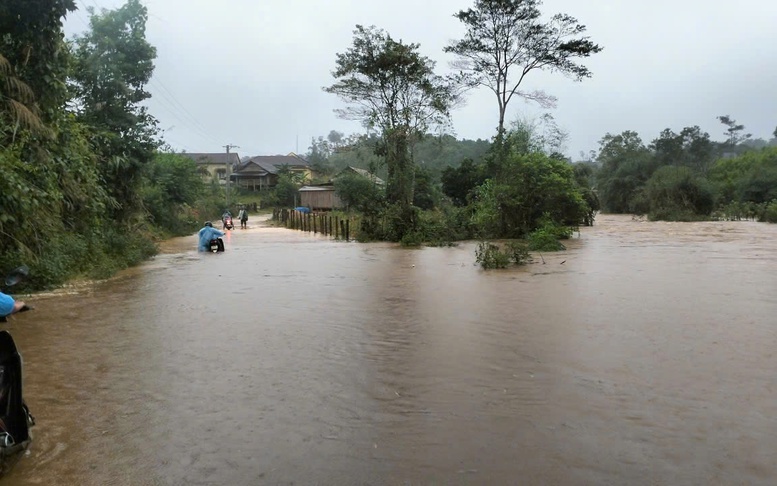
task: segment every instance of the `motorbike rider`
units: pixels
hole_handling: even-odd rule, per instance
[[[232,215],[229,209],[225,209],[225,211],[222,216],[223,229],[227,229],[227,218],[229,217],[231,221]]]
[[[225,235],[225,233],[213,227],[212,223],[208,221],[204,223],[204,227],[200,230],[198,234],[199,238],[198,250],[201,251],[206,251],[206,252],[210,250],[210,241]]]
[[[9,315],[20,311],[25,305],[24,301],[19,301],[8,295],[4,293],[0,292],[0,317],[8,316]]]

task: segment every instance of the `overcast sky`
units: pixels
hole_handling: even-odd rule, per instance
[[[449,71],[450,56],[442,52],[444,46],[463,35],[464,29],[453,13],[473,5],[473,0],[148,0],[147,40],[157,48],[156,69],[148,90],[152,93],[149,110],[159,120],[167,141],[176,149],[191,152],[220,152],[226,144],[236,144],[239,155],[264,155],[307,152],[312,137],[325,136],[333,129],[347,134],[364,131],[357,122],[338,120],[332,109],[344,106],[336,96],[323,92],[322,87],[331,85],[336,53],[345,51],[351,44],[355,24],[374,25],[407,42],[421,43],[420,52],[436,61],[439,74]],[[777,124],[777,4],[771,0],[741,0],[734,2],[698,0],[545,0],[540,10],[547,16],[563,12],[574,16],[589,29],[587,34],[605,50],[584,61],[594,76],[578,83],[559,75],[532,72],[521,87],[528,90],[541,89],[559,98],[552,115],[569,136],[565,152],[573,158],[598,147],[598,141],[606,134],[635,129],[647,144],[666,127],[678,131],[687,126],[698,125],[715,139],[722,140],[724,128],[715,117],[729,114],[756,137],[770,138]],[[457,138],[488,139],[494,135],[499,115],[495,95],[484,88],[469,94],[466,105],[453,112],[453,125]],[[68,38],[85,29],[88,17],[86,7],[115,8],[125,3],[121,0],[76,0],[80,10],[71,14],[65,24]],[[508,119],[537,117],[543,110],[516,99],[508,107]]]

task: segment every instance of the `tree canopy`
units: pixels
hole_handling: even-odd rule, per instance
[[[412,151],[414,145],[433,126],[445,124],[448,120],[451,106],[456,100],[455,85],[434,73],[435,62],[419,53],[419,45],[395,40],[386,32],[375,27],[357,25],[354,34],[353,44],[346,52],[337,54],[336,67],[332,74],[337,81],[324,90],[342,98],[349,106],[337,111],[342,118],[361,120],[366,127],[377,130],[381,137],[375,153],[384,158],[387,170],[386,198],[389,204],[397,206],[398,217],[393,220],[396,226],[392,233],[401,237],[413,227],[412,207],[415,169]]]
[[[578,80],[592,76],[590,70],[576,60],[602,51],[601,47],[582,34],[587,30],[573,17],[566,14],[555,14],[546,23],[540,19],[539,0],[476,0],[473,8],[459,11],[454,16],[464,24],[467,30],[463,38],[449,44],[444,50],[457,55],[455,65],[472,86],[485,86],[496,94],[499,110],[498,134],[504,130],[506,109],[513,96],[518,96],[551,107],[556,99],[540,90],[528,91],[520,89],[525,78],[532,70],[545,70],[562,73]]]

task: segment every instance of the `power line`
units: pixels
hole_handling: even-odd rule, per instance
[[[160,97],[156,98],[164,108],[166,108],[170,114],[186,127],[190,129],[200,136],[208,139],[215,144],[220,144],[206,129],[200,127],[201,124],[190,121],[187,121],[183,115],[179,115],[179,111],[171,101],[165,97],[164,93],[160,93]],[[190,119],[196,122],[196,119]]]
[[[180,117],[172,108],[160,100],[160,102],[163,107],[167,109],[168,112],[186,128],[190,129],[194,134],[200,137],[208,138],[212,143],[216,144],[220,143],[214,138],[207,133],[203,133],[199,130],[193,127],[185,120]]]
[[[207,132],[207,128],[198,121],[196,117],[189,112],[185,105],[178,101],[174,94],[158,79],[153,78],[149,81],[157,86],[161,89],[160,94],[166,98],[169,94],[169,99],[172,104],[180,108],[182,112],[189,116],[193,123],[203,130]]]

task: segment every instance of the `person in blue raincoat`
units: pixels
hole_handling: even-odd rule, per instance
[[[211,240],[225,235],[225,233],[213,227],[211,222],[209,220],[202,229],[198,232],[199,240],[198,251],[210,251],[210,242]]]
[[[4,317],[17,312],[22,309],[26,304],[22,301],[18,301],[9,295],[4,293],[0,292],[0,317]]]

